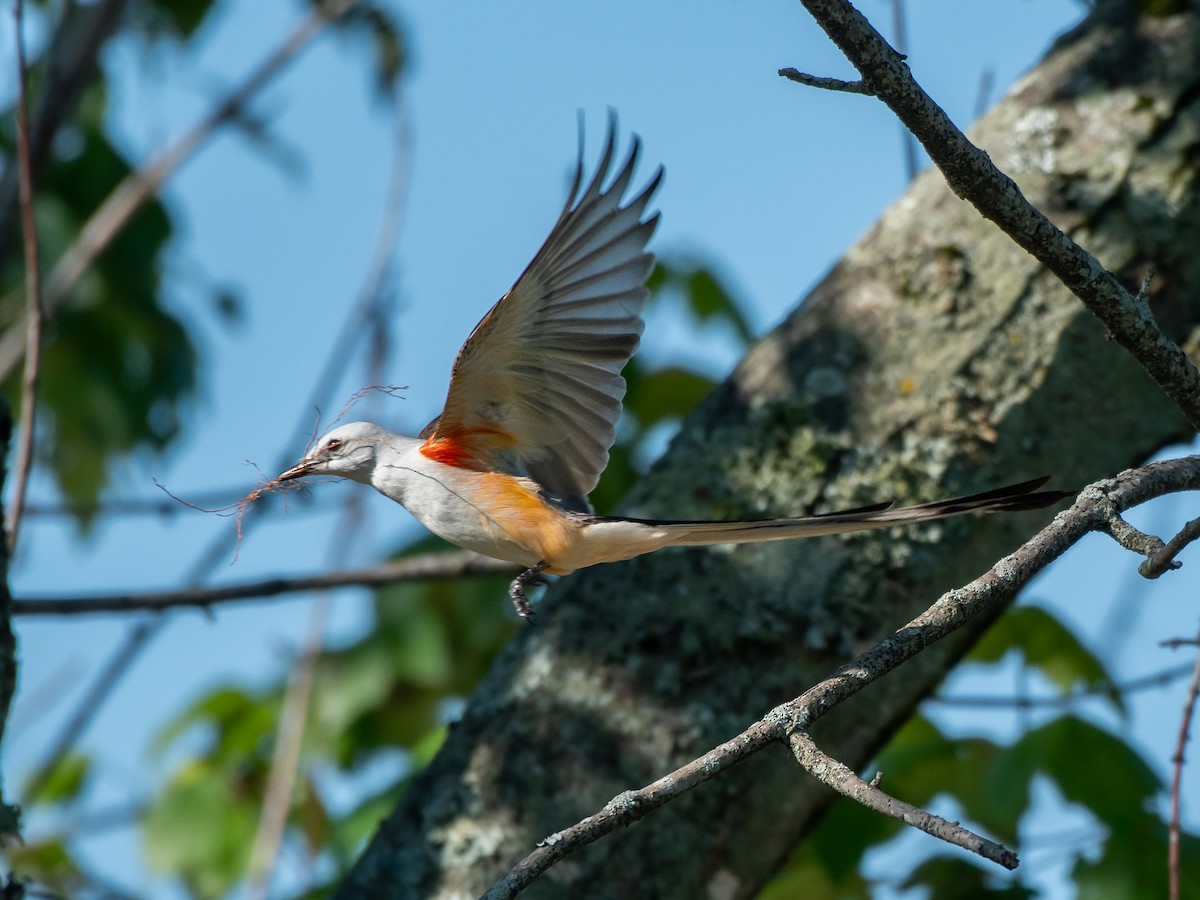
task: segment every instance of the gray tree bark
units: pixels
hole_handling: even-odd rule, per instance
[[[683,519],[775,516],[894,499],[912,503],[1054,472],[1054,487],[1071,488],[1115,472],[1192,433],[1179,412],[1063,285],[947,189],[938,172],[925,172],[787,320],[754,347],[729,379],[697,410],[625,508],[632,515]],[[576,574],[549,591],[535,627],[523,630],[481,684],[439,754],[386,821],[339,891],[339,897],[459,897],[479,895],[546,836],[600,809],[613,795],[652,781],[730,737],[920,611],[943,591],[970,579],[1017,545],[1051,514],[1029,513],[953,521],[896,532],[736,548],[672,551]],[[1136,291],[1147,265],[1156,270],[1150,302],[1166,332],[1193,350],[1200,334],[1200,16],[1193,5],[1174,15],[1140,16],[1134,3],[1107,3],[1053,49],[971,133],[1032,201]],[[826,810],[831,798],[780,747],[769,749],[623,831],[589,846],[554,867],[527,891],[527,896],[648,897],[750,897]],[[813,734],[822,748],[855,769],[862,767],[987,626],[982,620],[928,650],[821,721]]]

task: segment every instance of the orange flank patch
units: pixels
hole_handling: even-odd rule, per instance
[[[479,476],[475,486],[474,502],[494,526],[500,530],[512,541],[532,551],[533,555],[549,564],[548,571],[554,574],[565,574],[573,569],[569,568],[556,569],[556,563],[565,562],[570,555],[578,535],[579,525],[571,520],[560,510],[545,501],[521,479],[501,473],[484,473]]]
[[[489,451],[513,446],[516,440],[506,430],[490,428],[458,428],[444,434],[440,429],[430,436],[420,448],[420,452],[428,458],[446,465],[462,468],[484,470],[488,467],[486,461]]]

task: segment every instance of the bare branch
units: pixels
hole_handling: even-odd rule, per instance
[[[778,69],[779,75],[795,82],[808,86],[833,91],[875,96],[874,90],[863,81],[847,81],[839,79],[803,73],[792,67]]]
[[[206,609],[218,604],[341,587],[376,587],[401,581],[450,579],[470,575],[509,575],[518,571],[515,565],[466,551],[447,553],[430,553],[408,557],[375,566],[310,576],[282,577],[211,588],[195,587],[170,591],[116,594],[100,596],[71,596],[13,600],[13,610],[15,615],[69,615],[158,611],[187,607]]]
[[[54,267],[47,282],[43,299],[43,310],[51,318],[65,302],[74,286],[139,208],[156,195],[163,182],[225,124],[237,118],[251,99],[276,76],[329,24],[348,12],[360,0],[335,0],[315,6],[313,13],[236,88],[232,91],[197,125],[146,167],[130,174],[110,195],[84,226],[77,238]],[[23,355],[24,349],[18,328],[13,327],[0,340],[0,379],[6,378]]]
[[[237,500],[252,489],[244,486],[240,488],[208,489],[196,495],[187,494],[189,501],[185,504],[174,498],[162,499],[143,497],[111,498],[93,503],[27,503],[23,511],[26,518],[42,518],[97,516],[150,516],[169,517],[194,508],[219,508],[236,506]]]
[[[772,743],[788,741],[796,731],[807,732],[818,718],[975,617],[987,614],[1011,600],[1020,588],[1088,533],[1105,529],[1114,514],[1168,493],[1200,489],[1200,455],[1146,465],[1086,487],[1069,510],[1063,512],[1014,553],[1002,559],[975,581],[942,595],[925,612],[798,697],[776,708],[737,736],[643,788],[618,794],[598,812],[547,838],[483,896],[489,900],[515,897],[544,871],[575,850],[637,820]]]
[[[18,89],[17,124],[18,192],[24,242],[26,301],[25,365],[22,382],[19,435],[13,490],[8,522],[8,553],[10,558],[15,554],[33,455],[43,322],[38,243],[33,201],[33,181],[27,109],[27,74],[23,36],[23,1],[16,0],[13,8]]]
[[[907,32],[903,0],[891,0],[893,37],[896,49],[902,58],[906,58],[907,50]],[[901,127],[901,138],[904,155],[906,176],[910,182],[915,178],[918,172],[918,161],[914,137],[908,130]]]
[[[822,752],[806,732],[796,731],[790,735],[789,743],[796,759],[810,774],[839,793],[871,809],[915,827],[939,839],[963,848],[1010,870],[1016,869],[1020,863],[1016,854],[1001,845],[975,834],[959,825],[892,797],[877,787],[880,772],[869,783],[858,777],[854,771]]]
[[[1180,895],[1181,788],[1186,746],[1190,738],[1190,728],[1200,690],[1200,653],[1197,653],[1192,678],[1182,714],[1176,749],[1172,758],[1173,770],[1171,792],[1171,812],[1168,831],[1169,837],[1168,850],[1169,900],[1179,900]],[[1196,644],[1200,647],[1200,635],[1196,635]]]
[[[845,0],[800,0],[808,11],[859,71],[863,79],[923,145],[955,194],[966,200],[1051,271],[1103,322],[1111,336],[1134,356],[1195,427],[1200,429],[1200,373],[1182,350],[1160,330],[1147,304],[1132,294],[1090,254],[1029,203],[1013,180],[998,169],[983,150],[973,145],[917,83],[899,53],[892,49],[861,13]]]
[[[247,897],[251,900],[265,900],[286,825],[298,772],[314,679],[328,617],[329,596],[322,591],[311,606],[306,631],[305,646],[290,678],[281,709],[274,750],[259,820],[250,853]]]
[[[1165,546],[1159,541],[1159,547],[1147,554],[1148,558],[1140,565],[1138,570],[1141,575],[1149,579],[1155,579],[1167,571],[1180,568],[1182,564],[1174,559],[1189,544],[1200,538],[1200,517],[1186,523],[1180,531]]]
[[[1162,551],[1164,544],[1158,537],[1144,533],[1130,524],[1118,514],[1114,515],[1104,530],[1122,547],[1139,555],[1148,557]]]
[[[1094,697],[1108,697],[1115,694],[1122,696],[1170,684],[1190,674],[1192,670],[1191,664],[1170,668],[1117,684],[1072,691],[1064,695],[1034,697],[1012,696],[959,695],[932,697],[928,702],[946,706],[1017,709],[1050,708],[1067,708],[1082,700]]]

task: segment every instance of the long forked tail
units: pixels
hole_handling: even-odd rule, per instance
[[[768,541],[870,530],[948,517],[973,512],[1015,511],[1043,508],[1072,495],[1067,492],[1037,490],[1048,480],[1048,476],[980,493],[895,509],[888,503],[804,517],[730,522],[627,520],[651,527],[662,539],[660,546],[687,546]]]

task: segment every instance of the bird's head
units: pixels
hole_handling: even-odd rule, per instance
[[[324,435],[299,463],[278,476],[277,481],[286,481],[312,475],[332,475],[369,484],[381,449],[396,437],[378,426],[363,422],[356,422],[340,426]]]

